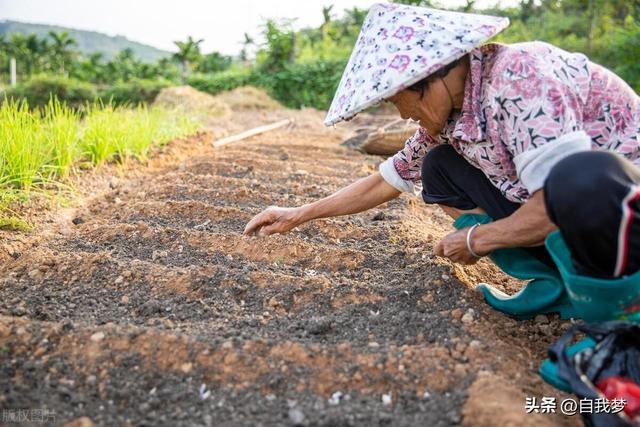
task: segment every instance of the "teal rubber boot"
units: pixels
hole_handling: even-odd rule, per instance
[[[616,279],[604,279],[594,278],[577,274],[572,264],[570,252],[559,231],[555,232],[547,237],[545,244],[559,270],[567,290],[568,295],[579,316],[587,322],[600,322],[610,320],[625,320],[640,323],[640,271],[632,275]]]
[[[509,295],[486,283],[477,284],[476,289],[482,292],[487,303],[497,310],[519,319],[527,319],[539,314],[558,312],[563,319],[577,317],[577,314],[566,293],[562,278],[559,272],[531,255],[526,250],[517,248],[495,250],[489,256],[498,267],[507,274],[521,280],[531,280],[520,291],[513,295]],[[461,229],[475,225],[476,223],[485,224],[493,221],[489,216],[476,214],[463,214],[454,223],[455,229]]]
[[[588,322],[600,322],[610,320],[625,320],[640,323],[640,272],[618,279],[598,279],[577,274],[572,264],[570,252],[559,232],[554,232],[547,237],[545,244],[558,268],[565,284],[569,298],[574,306],[579,316]],[[545,359],[538,372],[544,380],[558,389],[568,392],[572,391],[570,385],[559,376],[557,366],[549,359]],[[585,338],[567,349],[567,354],[571,357],[581,351],[595,346],[595,342],[590,338]]]

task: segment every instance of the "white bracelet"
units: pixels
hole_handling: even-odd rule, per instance
[[[481,255],[476,254],[472,249],[471,240],[472,233],[476,227],[477,228],[480,224],[478,223],[469,228],[469,229],[466,236],[466,244],[468,252],[473,256],[477,258],[481,258]]]

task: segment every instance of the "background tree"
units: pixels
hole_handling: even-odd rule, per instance
[[[76,55],[71,49],[72,47],[77,46],[77,42],[69,36],[68,31],[57,33],[50,30],[49,35],[52,41],[51,49],[54,56],[52,61],[63,76],[66,76],[65,65],[70,63]]]
[[[279,23],[269,18],[264,26],[263,35],[266,41],[262,49],[258,53],[256,60],[260,68],[269,72],[276,72],[283,69],[286,64],[293,62],[295,53],[295,35],[291,28],[291,21],[283,21]]]
[[[241,62],[246,62],[248,59],[248,48],[251,46],[255,45],[254,39],[247,33],[245,31],[244,36],[244,41],[242,42],[242,46],[243,46],[240,53],[239,58]]]
[[[203,39],[195,40],[189,35],[187,40],[183,42],[179,41],[174,41],[174,44],[178,47],[178,51],[172,56],[182,65],[183,71],[183,78],[186,80],[192,68],[192,65],[198,61],[201,57],[200,48],[200,44],[204,41]]]
[[[218,52],[213,52],[202,56],[195,69],[196,71],[206,73],[212,73],[224,71],[230,67],[232,62],[232,57],[223,55]]]

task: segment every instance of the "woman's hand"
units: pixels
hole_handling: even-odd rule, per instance
[[[467,234],[470,228],[466,228],[449,234],[446,236],[438,243],[434,249],[436,255],[448,258],[452,261],[458,263],[470,265],[471,264],[475,264],[480,258],[474,256],[468,251],[466,243]]]
[[[379,173],[375,173],[367,177],[362,178],[348,186],[331,195],[311,203],[295,208],[288,208],[270,207],[253,218],[246,226],[244,232],[245,236],[253,235],[264,236],[276,233],[284,233],[310,220],[352,214],[364,211],[398,197],[401,193],[385,181]]]
[[[271,206],[252,218],[246,226],[243,233],[246,236],[257,235],[261,237],[270,235],[276,233],[285,233],[304,222],[300,220],[300,208],[283,208],[275,206]]]

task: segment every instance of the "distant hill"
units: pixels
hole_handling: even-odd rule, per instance
[[[66,31],[78,42],[78,50],[85,54],[100,52],[104,54],[105,59],[111,59],[120,51],[126,48],[131,48],[135,53],[136,57],[145,62],[154,62],[163,57],[171,55],[171,52],[162,50],[130,40],[122,36],[117,36],[113,37],[99,32],[81,30],[50,25],[35,24],[6,20],[0,20],[0,34],[23,33],[25,34],[34,33],[41,37],[48,35],[49,31],[59,32]]]

